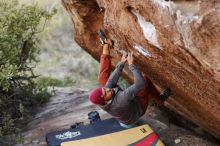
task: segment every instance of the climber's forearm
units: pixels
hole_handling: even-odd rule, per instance
[[[108,44],[104,44],[103,46],[103,50],[102,54],[109,55],[110,53],[109,49],[109,45]]]

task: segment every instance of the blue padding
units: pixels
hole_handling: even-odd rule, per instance
[[[76,140],[88,138],[98,136],[115,132],[120,131],[126,129],[122,127],[121,127],[119,123],[116,119],[112,118],[110,119],[104,120],[95,122],[95,123],[81,127],[70,129],[54,132],[49,133],[46,135],[46,139],[48,146],[61,146],[59,145],[63,142]]]

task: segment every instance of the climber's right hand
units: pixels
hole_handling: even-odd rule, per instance
[[[133,56],[133,52],[132,52],[128,53],[128,55],[127,60],[129,65],[133,64],[133,60],[134,60]]]
[[[126,62],[127,60],[127,56],[128,56],[127,52],[123,51],[122,58],[121,57],[121,62]]]

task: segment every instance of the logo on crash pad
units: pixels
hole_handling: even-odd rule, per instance
[[[82,134],[79,132],[81,131],[73,132],[68,131],[66,132],[62,134],[61,134],[54,136],[58,139],[64,140],[67,139],[73,138],[78,136]]]

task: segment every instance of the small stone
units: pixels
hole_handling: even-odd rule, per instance
[[[17,144],[14,146],[23,146],[23,144]]]
[[[34,144],[38,144],[39,142],[39,140],[33,140],[32,143]]]
[[[174,140],[175,144],[177,144],[181,142],[181,140],[179,138]]]

